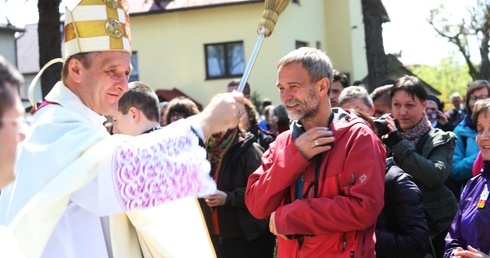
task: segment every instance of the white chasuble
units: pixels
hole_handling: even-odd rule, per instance
[[[195,198],[214,193],[217,187],[209,174],[210,166],[206,159],[206,152],[198,143],[198,138],[192,131],[188,122],[183,120],[156,131],[136,137],[117,135],[110,136],[102,124],[105,118],[97,114],[81,103],[71,91],[59,81],[45,99],[54,103],[40,109],[35,115],[31,133],[21,145],[16,169],[17,179],[0,194],[0,224],[8,226],[26,257],[62,257],[66,258],[85,257],[137,257],[142,254],[146,257],[188,257],[190,247],[198,257],[215,257],[214,252]],[[199,233],[179,239],[194,229]]]

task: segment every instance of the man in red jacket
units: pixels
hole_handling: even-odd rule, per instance
[[[246,193],[246,204],[250,212],[257,218],[270,218],[269,228],[278,238],[278,257],[375,257],[374,247],[375,243],[374,229],[377,218],[383,206],[385,153],[380,141],[371,128],[364,120],[339,108],[331,108],[328,95],[333,75],[332,65],[325,53],[313,48],[304,47],[293,51],[281,59],[278,66],[278,75],[277,86],[280,92],[280,97],[287,110],[289,118],[293,121],[292,129],[280,134],[262,158],[260,167],[249,177]]]

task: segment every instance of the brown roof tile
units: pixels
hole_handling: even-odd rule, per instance
[[[199,109],[200,110],[202,110],[202,104],[201,104],[197,101],[178,89],[176,88],[171,89],[173,90],[161,89],[157,89],[155,92],[159,98],[161,100],[165,101],[169,101],[176,97],[178,97],[182,96],[190,99],[194,102],[195,102]]]
[[[136,14],[152,12],[157,12],[174,11],[178,10],[199,8],[216,6],[223,5],[227,5],[240,3],[244,3],[263,2],[263,0],[175,0],[171,1],[157,0],[144,0],[146,1],[138,0],[128,0],[130,14]]]

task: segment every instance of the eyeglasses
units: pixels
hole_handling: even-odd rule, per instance
[[[0,118],[0,122],[3,123],[10,123],[16,126],[17,127],[17,131],[20,135],[20,133],[25,133],[32,123],[32,117],[30,116],[19,116],[21,117],[14,118],[6,117]]]
[[[480,96],[470,96],[470,101],[475,102],[478,100],[481,100],[486,99],[490,96],[486,95],[482,95]]]
[[[180,119],[185,117],[186,116],[182,113],[180,113],[174,112],[176,113],[171,113],[170,116],[170,118],[175,119]]]

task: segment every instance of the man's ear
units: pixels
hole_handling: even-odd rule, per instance
[[[70,76],[75,83],[80,83],[81,81],[81,69],[83,65],[80,60],[76,59],[77,58],[73,58],[69,61],[68,66],[68,72]]]
[[[317,84],[319,91],[320,96],[328,95],[328,91],[330,87],[330,80],[327,78],[323,78],[317,82]]]
[[[130,107],[130,110],[129,108],[128,113],[131,117],[133,121],[137,123],[138,122],[140,121],[141,117],[141,113],[138,109],[134,107]]]

